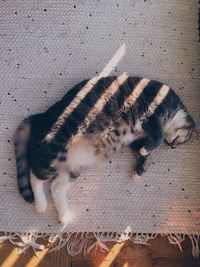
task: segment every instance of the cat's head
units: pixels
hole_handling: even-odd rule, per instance
[[[168,145],[172,148],[174,148],[181,144],[185,143],[192,135],[196,134],[196,136],[198,136],[193,119],[191,117],[185,110],[181,109],[180,109],[170,121],[165,125],[164,130],[164,137],[167,144]]]

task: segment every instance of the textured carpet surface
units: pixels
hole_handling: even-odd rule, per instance
[[[112,74],[119,74],[126,72],[131,75],[138,75],[161,80],[173,88],[178,92],[199,127],[200,118],[199,114],[200,94],[199,90],[200,78],[200,49],[198,41],[198,0],[139,1],[133,0],[105,1],[72,1],[56,0],[40,1],[8,1],[0,2],[0,165],[0,231],[22,231],[37,230],[41,232],[58,232],[60,228],[57,223],[57,216],[47,186],[46,190],[49,204],[46,214],[36,214],[34,206],[24,202],[16,188],[16,174],[13,141],[13,133],[21,119],[32,113],[41,112],[63,96],[67,90],[81,80],[98,74],[123,44],[126,52],[120,61],[113,69]],[[97,232],[122,232],[126,230],[136,233],[169,233],[200,234],[200,146],[198,140],[192,140],[173,151],[164,145],[152,154],[153,164],[141,180],[136,182],[130,179],[130,174],[134,160],[128,150],[123,151],[98,167],[83,171],[79,179],[73,183],[69,196],[69,204],[75,216],[73,221],[67,226],[66,231]]]

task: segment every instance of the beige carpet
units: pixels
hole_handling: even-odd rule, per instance
[[[138,75],[160,80],[171,86],[181,97],[198,125],[200,121],[199,111],[200,99],[200,49],[198,41],[198,0],[141,1],[115,0],[83,1],[62,0],[34,1],[1,1],[0,6],[0,171],[0,231],[20,233],[36,232],[45,233],[59,233],[62,229],[58,224],[55,210],[47,188],[49,204],[46,214],[36,214],[33,205],[24,202],[16,189],[16,174],[13,141],[13,133],[21,119],[32,113],[44,111],[48,107],[63,96],[68,89],[83,79],[99,74],[105,66],[115,74],[126,72],[132,75]],[[197,248],[197,239],[200,234],[200,141],[192,140],[173,151],[164,145],[152,155],[154,163],[141,181],[135,182],[129,178],[133,159],[130,153],[125,150],[97,168],[85,170],[77,181],[73,183],[69,196],[70,206],[75,215],[74,219],[64,231],[68,232],[95,232],[97,240],[102,241],[109,239],[116,240],[114,236],[100,236],[100,232],[116,232],[120,234],[118,239],[134,238],[132,234],[144,233],[155,234],[175,234],[168,237],[171,242],[180,242],[186,234],[190,235],[193,243],[193,249]],[[151,236],[136,235],[135,242],[146,242]]]

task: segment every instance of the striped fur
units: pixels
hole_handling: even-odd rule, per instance
[[[170,87],[157,81],[139,77],[133,77],[123,74],[118,77],[93,78],[82,82],[67,92],[63,99],[52,106],[46,112],[32,116],[24,120],[16,132],[15,141],[19,190],[23,197],[30,202],[33,200],[33,194],[30,182],[30,168],[34,176],[31,180],[35,188],[42,188],[43,184],[37,185],[37,179],[44,181],[50,178],[54,178],[52,185],[52,195],[59,214],[59,218],[61,222],[66,222],[66,205],[61,204],[64,200],[61,201],[57,195],[59,185],[58,181],[67,182],[66,187],[70,179],[78,176],[81,167],[86,166],[94,165],[108,158],[123,146],[129,146],[136,157],[136,163],[134,167],[135,174],[140,175],[145,171],[148,156],[151,151],[156,148],[165,140],[167,144],[173,148],[189,139],[195,126],[193,120],[182,103],[180,99]],[[36,209],[39,211],[44,211],[46,203],[42,207]],[[39,199],[35,199],[38,207]],[[64,208],[59,208],[59,200],[61,206]]]
[[[31,118],[27,118],[20,124],[17,130],[16,130],[14,143],[15,147],[16,158],[17,172],[17,177],[18,187],[21,194],[25,200],[29,202],[33,202],[34,198],[33,192],[30,183],[30,174],[29,153],[29,142],[31,127]]]

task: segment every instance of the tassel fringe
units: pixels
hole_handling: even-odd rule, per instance
[[[121,242],[129,240],[134,244],[138,244],[149,245],[148,241],[156,238],[158,234],[148,234],[142,233],[134,234],[127,231],[122,233],[110,233],[106,232],[96,233],[71,233],[49,234],[40,234],[35,232],[21,233],[11,233],[5,232],[4,235],[0,236],[0,243],[2,243],[7,240],[8,240],[14,245],[19,247],[19,254],[25,253],[27,249],[32,248],[37,257],[37,250],[44,250],[45,246],[36,242],[38,238],[47,239],[49,244],[53,246],[49,251],[50,252],[56,251],[66,245],[69,255],[75,256],[83,252],[85,256],[93,250],[96,254],[97,248],[104,252],[109,251],[109,250],[105,243],[108,242]],[[194,258],[198,258],[200,249],[200,235],[180,234],[160,234],[162,236],[167,236],[169,243],[173,245],[177,245],[181,252],[183,251],[181,244],[185,239],[187,235],[190,238],[192,247],[192,254]]]

